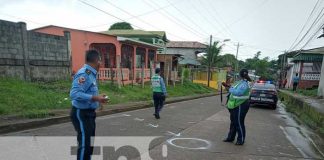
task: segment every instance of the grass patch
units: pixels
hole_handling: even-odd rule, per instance
[[[280,92],[279,95],[279,97],[284,99],[283,103],[285,104],[286,108],[287,111],[292,113],[297,116],[296,117],[298,120],[305,124],[309,127],[316,131],[322,137],[324,137],[324,115],[318,112],[312,107],[306,103],[305,103],[300,100],[290,96],[290,95]]]
[[[71,87],[71,81],[68,80],[44,83],[45,82],[27,82],[10,78],[0,78],[0,115],[20,115],[29,118],[41,118],[50,116],[50,110],[61,109],[66,109],[70,108],[71,104],[69,96],[69,91]],[[110,83],[99,83],[99,89],[101,94],[104,93],[110,96],[111,104],[125,103],[128,102],[152,100],[152,90],[148,82],[143,89],[140,85],[129,85],[119,88],[115,85],[111,85]],[[174,87],[169,85],[167,89],[169,97],[184,96],[215,92],[216,91],[200,84],[194,84],[190,82],[185,82],[183,86],[178,84]]]
[[[318,88],[317,90],[317,88],[315,89],[298,89],[297,88],[296,93],[299,94],[306,96],[313,97],[317,97]],[[287,91],[293,92],[292,89],[290,89]]]

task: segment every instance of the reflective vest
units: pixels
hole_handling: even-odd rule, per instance
[[[248,88],[243,94],[242,96],[235,96],[231,94],[230,95],[227,107],[230,109],[233,109],[239,106],[248,100],[250,95],[250,89]],[[242,83],[241,81],[239,82],[237,84],[236,83],[234,87],[236,90],[240,83]]]
[[[153,92],[161,92],[162,94],[162,90],[161,81],[160,83],[161,77],[158,75],[153,75],[155,76],[151,77],[151,81],[153,90]]]

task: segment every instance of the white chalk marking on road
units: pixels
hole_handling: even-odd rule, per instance
[[[119,122],[114,122],[110,123],[110,125],[121,125],[121,123]]]
[[[167,150],[168,152],[167,145],[164,144],[162,147],[162,156],[166,158],[168,154],[168,153]]]
[[[129,117],[130,115],[123,114],[121,115],[117,115],[107,116],[99,117],[97,118],[102,120],[103,119],[119,118],[122,117]]]
[[[176,134],[172,132],[168,131],[166,132],[170,135],[177,136],[177,137],[181,136],[181,133]]]
[[[126,131],[126,128],[122,128],[122,129],[119,130],[121,131]]]
[[[285,153],[279,152],[279,154],[289,156],[295,156],[290,154]]]
[[[151,127],[157,128],[159,125],[154,125],[150,123],[150,124],[147,125]]]
[[[144,119],[136,118],[133,119],[136,121],[144,121]]]
[[[211,145],[212,144],[208,141],[203,139],[195,138],[173,138],[166,141],[172,146],[184,149],[195,150],[202,150],[209,149]],[[174,144],[174,142],[172,142],[177,140],[185,140],[198,141],[203,142],[207,145],[206,146],[193,148],[182,146]]]
[[[128,117],[132,115],[127,114],[123,114],[123,116]]]

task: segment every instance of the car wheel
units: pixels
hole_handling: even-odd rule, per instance
[[[276,110],[277,106],[277,104],[275,104],[271,106],[271,109]]]

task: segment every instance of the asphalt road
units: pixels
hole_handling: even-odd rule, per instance
[[[310,143],[307,135],[303,134],[302,130],[285,112],[281,106],[275,110],[258,107],[251,107],[246,118],[246,125],[247,135],[245,144],[242,146],[237,146],[232,143],[224,143],[222,140],[228,132],[229,124],[229,115],[227,109],[220,104],[219,96],[209,97],[166,105],[161,114],[161,119],[157,120],[153,117],[153,108],[144,109],[100,117],[96,118],[97,126],[95,144],[99,153],[92,159],[105,159],[115,153],[120,153],[120,159],[125,159],[130,156],[133,159],[177,159],[181,160],[226,159],[230,160],[237,159],[242,160],[247,159],[321,159],[320,154]],[[71,123],[65,123],[47,127],[29,130],[13,133],[0,137],[0,159],[4,158],[8,159],[20,157],[27,159],[52,159],[54,154],[62,152],[70,153],[69,148],[59,147],[60,141],[74,143],[68,147],[75,145],[75,132]],[[28,139],[32,136],[35,143],[35,137],[45,137],[46,142],[42,143],[42,138],[38,139],[36,147],[31,151],[24,153],[25,149],[17,139],[17,136]],[[104,148],[107,146],[114,146],[115,151],[121,152],[113,152]],[[51,146],[52,142],[47,139],[55,140],[57,144],[56,148]],[[19,152],[10,151],[10,148],[16,148]],[[35,158],[36,154],[40,153],[41,149],[42,156]],[[70,159],[76,158],[70,155]],[[51,148],[46,151],[46,147]]]

